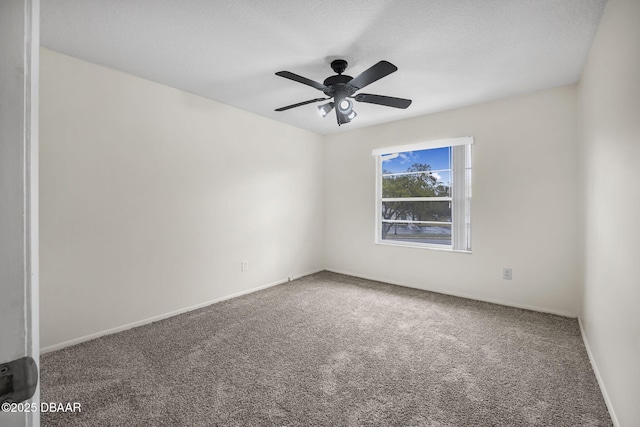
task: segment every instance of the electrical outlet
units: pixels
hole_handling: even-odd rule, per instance
[[[247,260],[243,260],[242,262],[241,260],[241,271],[247,271],[249,269],[249,265]]]
[[[504,268],[503,271],[503,279],[508,280],[512,280],[512,269],[510,268]]]

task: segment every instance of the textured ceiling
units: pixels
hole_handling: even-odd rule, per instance
[[[578,80],[607,0],[315,0],[47,0],[41,2],[41,44],[47,48],[209,98],[248,111],[321,134],[326,134],[429,113],[551,87],[574,83]],[[321,118],[314,103],[284,112],[273,112],[275,108],[323,96],[319,90],[273,75],[277,71],[286,70],[320,82],[333,73],[328,64],[335,58],[345,58],[350,64],[345,74],[355,76],[380,60],[387,60],[398,66],[398,71],[368,86],[363,92],[413,99],[413,104],[405,110],[360,103],[354,105],[359,117],[338,128],[334,114]]]

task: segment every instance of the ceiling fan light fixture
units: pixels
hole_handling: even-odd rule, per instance
[[[344,114],[348,115],[352,110],[352,102],[348,99],[344,98],[346,99],[341,100],[338,106],[339,111]]]
[[[339,126],[343,124],[350,123],[357,115],[357,113],[352,109],[347,114],[340,112],[340,108],[336,108],[336,114]]]
[[[333,102],[329,102],[329,103],[318,106],[318,109],[319,113],[322,117],[326,117],[327,114],[334,108],[334,104]]]

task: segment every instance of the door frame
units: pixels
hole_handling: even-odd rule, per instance
[[[0,331],[0,364],[27,356],[33,358],[39,366],[39,289],[38,168],[39,52],[40,0],[1,0],[0,5],[0,119],[0,322],[4,327]],[[18,426],[40,426],[39,412],[4,412],[0,411],[0,425],[9,427]],[[38,386],[34,395],[28,402],[35,404],[36,410],[40,407]]]

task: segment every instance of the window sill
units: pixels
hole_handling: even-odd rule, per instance
[[[440,245],[414,244],[407,242],[401,242],[383,241],[375,241],[376,245],[402,247],[420,249],[424,249],[440,251],[456,253],[470,254],[473,252],[470,250],[455,250],[449,247],[443,247]]]

